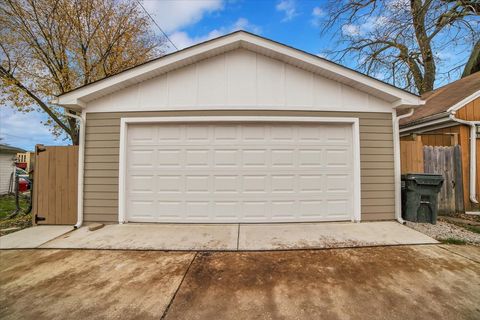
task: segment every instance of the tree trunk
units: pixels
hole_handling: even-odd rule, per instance
[[[479,40],[472,49],[472,51],[468,60],[464,68],[463,75],[462,73],[462,78],[472,74],[480,71],[480,40]]]
[[[421,0],[411,0],[411,6],[414,30],[415,30],[415,34],[419,47],[424,69],[422,85],[417,88],[420,94],[427,92],[432,91],[434,87],[434,83],[436,75],[436,67],[430,41],[425,26],[425,14],[429,11],[428,9],[429,3],[427,2],[424,6]]]
[[[77,121],[75,118],[69,117],[67,119],[70,129],[68,132],[69,135],[73,145],[78,145],[79,143],[79,132],[77,126]],[[69,112],[71,112],[70,109]]]

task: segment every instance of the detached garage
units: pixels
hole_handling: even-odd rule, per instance
[[[57,104],[81,114],[83,138],[80,146],[79,185],[79,225],[84,222],[239,223],[302,222],[336,221],[391,220],[399,217],[398,119],[395,111],[399,108],[414,108],[422,103],[419,97],[329,61],[260,37],[240,31],[176,52],[75,90],[58,97]]]

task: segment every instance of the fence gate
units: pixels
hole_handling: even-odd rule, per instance
[[[443,175],[444,181],[440,191],[438,200],[439,206],[439,214],[449,214],[454,213],[457,211],[463,211],[462,176],[460,154],[460,145],[444,147],[442,146],[431,147],[433,146],[423,146],[424,168],[424,173],[431,173]]]
[[[36,158],[34,172],[33,201],[33,209],[34,223],[43,224],[49,224],[72,225],[76,223],[77,213],[77,192],[78,146],[49,146],[37,145],[35,149],[35,156]]]

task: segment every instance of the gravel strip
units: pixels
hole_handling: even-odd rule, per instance
[[[427,223],[416,223],[407,221],[406,224],[409,227],[413,229],[423,233],[437,240],[456,239],[465,241],[469,244],[480,245],[480,234],[475,233],[467,230],[461,227],[446,222],[438,221],[436,225],[434,225]]]

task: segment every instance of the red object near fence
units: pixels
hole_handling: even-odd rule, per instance
[[[21,169],[26,170],[27,166],[27,163],[25,162],[17,162],[16,165],[16,167],[21,168]]]
[[[20,178],[19,180],[19,184],[18,189],[19,187],[19,192],[24,192],[28,191],[29,187],[29,182],[24,179]]]

